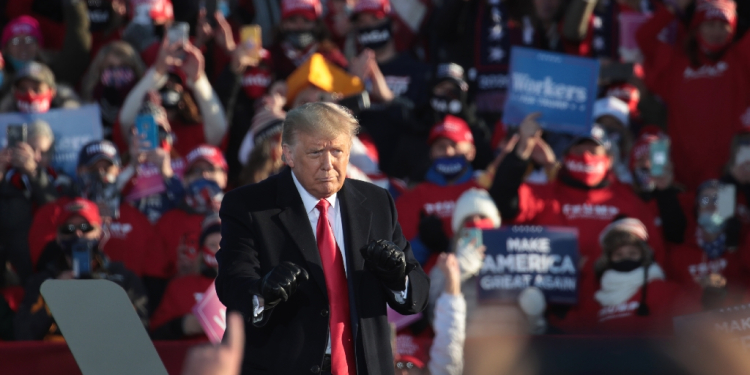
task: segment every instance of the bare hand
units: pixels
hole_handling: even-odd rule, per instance
[[[181,55],[183,46],[181,44],[177,43],[170,45],[167,37],[165,36],[160,47],[156,62],[154,63],[154,67],[157,72],[163,75],[167,73],[173,67],[181,66],[183,63]]]
[[[227,325],[228,333],[227,342],[217,345],[203,345],[192,348],[189,352],[183,367],[183,375],[239,375],[244,351],[245,336],[244,331],[244,322],[241,314],[236,312],[230,312],[227,317]]]
[[[674,177],[673,171],[673,167],[671,163],[668,163],[664,168],[663,174],[660,176],[653,176],[655,187],[658,190],[664,190],[670,187],[672,184]]]
[[[38,167],[38,163],[35,159],[35,152],[31,146],[25,142],[21,142],[12,150],[11,163],[16,169],[27,175],[34,175]]]
[[[146,153],[146,160],[158,168],[163,177],[167,179],[173,177],[173,171],[171,165],[171,158],[169,153],[165,150],[159,147],[152,150]]]
[[[232,50],[231,55],[231,59],[230,66],[232,70],[235,74],[241,74],[249,67],[256,67],[259,63],[259,59],[255,58],[251,53],[255,46],[245,43],[239,43],[241,44]]]
[[[203,329],[197,317],[193,313],[189,313],[183,316],[182,323],[183,333],[188,336],[198,335],[203,333]]]
[[[213,29],[207,19],[206,13],[206,9],[200,9],[199,14],[196,26],[196,31],[195,46],[200,47],[204,46],[213,36]]]
[[[537,138],[541,136],[542,131],[541,127],[537,121],[537,119],[541,117],[542,113],[537,112],[529,114],[525,117],[520,126],[519,129],[520,140],[522,141],[526,139]]]
[[[67,271],[62,271],[57,277],[58,280],[69,280],[76,279],[72,270],[65,270]]]
[[[357,56],[353,58],[350,67],[350,73],[364,80],[369,77],[372,73],[372,63],[375,62],[375,55],[373,51],[369,49],[365,49]]]
[[[127,8],[126,1],[122,0],[112,0],[112,7],[113,11],[117,16],[122,17],[126,16],[127,12]]]
[[[182,63],[182,68],[183,72],[187,75],[187,78],[193,82],[196,82],[204,73],[204,59],[203,55],[200,50],[196,47],[189,43],[184,46],[185,55],[185,59]]]
[[[542,139],[538,138],[535,143],[534,148],[531,154],[530,158],[535,162],[541,166],[546,167],[553,166],[556,162],[556,157],[551,147]]]
[[[441,270],[445,276],[446,280],[445,287],[445,293],[452,295],[460,295],[461,293],[460,269],[455,255],[450,253],[441,253],[437,261],[437,265]]]
[[[225,50],[227,53],[231,53],[235,50],[236,46],[231,27],[228,22],[220,11],[216,11],[214,15],[217,22],[217,30],[214,31],[214,39],[218,46]]]

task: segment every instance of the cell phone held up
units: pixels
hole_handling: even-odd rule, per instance
[[[260,52],[262,48],[262,28],[258,25],[246,25],[241,28],[240,33],[240,39],[243,44],[247,50],[248,55],[253,61],[257,63],[260,59]]]
[[[136,137],[138,137],[141,151],[150,151],[155,149],[159,146],[158,125],[153,114],[147,113],[142,113],[137,116],[135,120]]]
[[[167,32],[168,41],[171,46],[177,44],[183,46],[188,43],[189,34],[190,26],[185,22],[176,22],[171,26]]]
[[[668,160],[669,150],[670,145],[669,140],[665,139],[661,139],[650,144],[649,149],[651,168],[650,174],[655,177],[660,177],[664,175]]]
[[[84,279],[91,278],[92,272],[92,265],[91,265],[93,258],[94,248],[97,244],[93,241],[85,239],[80,239],[72,246],[71,259],[73,272],[75,279]]]
[[[6,133],[7,145],[9,148],[16,147],[20,143],[27,142],[27,132],[28,132],[26,124],[9,124],[7,126]]]

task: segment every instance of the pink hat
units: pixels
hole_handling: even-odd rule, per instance
[[[35,18],[25,15],[22,16],[18,17],[8,23],[3,30],[0,42],[4,47],[12,38],[22,34],[27,34],[35,38],[41,47],[43,40],[41,29],[39,23]]]

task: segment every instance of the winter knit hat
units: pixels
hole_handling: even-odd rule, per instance
[[[630,109],[627,103],[618,98],[611,96],[606,97],[598,100],[594,103],[593,114],[592,118],[596,121],[600,117],[607,115],[611,116],[621,122],[624,127],[629,127],[629,123]]]
[[[486,190],[477,188],[470,188],[463,193],[456,202],[452,218],[452,228],[454,233],[458,233],[459,229],[466,218],[472,215],[480,215],[491,219],[495,228],[501,226],[501,219],[499,211],[490,195]]]
[[[646,242],[649,238],[647,229],[643,223],[639,220],[634,218],[623,218],[613,222],[603,229],[599,237],[599,243],[602,249],[602,255],[596,262],[594,266],[595,273],[599,276],[611,266],[611,256],[614,251],[623,246],[628,245],[638,246],[642,250],[644,264],[650,263],[653,258],[653,251]]]
[[[13,38],[19,35],[27,34],[35,38],[39,46],[43,46],[43,37],[39,22],[31,16],[23,15],[12,20],[6,25],[2,32],[2,36],[0,42],[3,47]]]

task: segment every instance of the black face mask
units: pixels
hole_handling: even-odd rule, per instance
[[[392,39],[391,30],[391,22],[389,20],[383,24],[376,27],[360,29],[357,34],[357,40],[362,47],[374,50],[377,50],[383,47]]]
[[[642,261],[626,260],[616,262],[611,262],[611,269],[620,272],[630,272],[642,266],[643,262]]]
[[[95,32],[105,30],[109,25],[112,18],[113,9],[110,1],[106,0],[89,0],[87,3],[88,11],[90,22],[90,31]]]
[[[285,32],[284,37],[285,41],[289,43],[294,49],[302,50],[306,48],[315,42],[315,37],[312,31],[288,31],[290,32]]]
[[[462,102],[458,99],[453,98],[446,96],[433,95],[429,102],[431,106],[434,111],[440,114],[446,114],[457,115],[461,113],[463,108]]]

